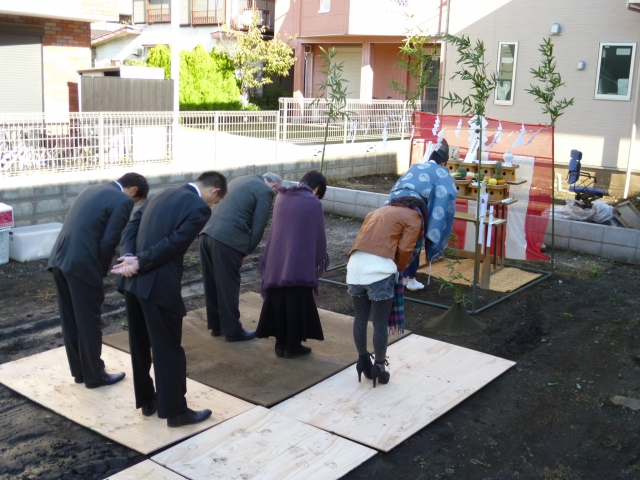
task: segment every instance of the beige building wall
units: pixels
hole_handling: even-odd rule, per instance
[[[556,123],[556,164],[568,164],[570,150],[574,148],[583,151],[583,165],[603,168],[606,172],[597,176],[607,186],[606,170],[622,171],[627,167],[636,85],[640,78],[640,56],[636,50],[631,100],[594,100],[600,42],[635,42],[640,48],[640,14],[626,9],[626,2],[621,0],[592,0],[587,2],[576,0],[540,0],[534,3],[524,0],[450,0],[449,33],[457,35],[468,35],[472,41],[483,39],[487,50],[486,59],[492,69],[496,68],[499,42],[518,42],[514,99],[513,106],[495,105],[493,97],[488,103],[487,116],[495,118],[528,123],[546,123],[549,117],[542,115],[539,105],[525,91],[533,81],[530,69],[540,64],[539,45],[544,37],[549,37],[552,24],[559,23],[562,28],[561,35],[552,37],[558,69],[567,87],[560,90],[560,97],[575,97],[575,103]],[[468,91],[468,84],[459,80],[449,80],[456,69],[457,53],[448,45],[443,78],[445,94],[450,90],[464,96]],[[631,164],[635,172],[640,172],[640,149],[636,149],[637,153]],[[586,70],[577,70],[578,61],[586,61]],[[447,109],[444,113],[458,113],[458,110]],[[640,142],[640,133],[635,140]]]

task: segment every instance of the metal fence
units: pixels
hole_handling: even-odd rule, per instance
[[[349,113],[347,117],[329,123],[328,132],[328,141],[346,143],[361,140],[402,139],[406,138],[410,129],[411,113],[407,102],[394,100],[373,100],[369,101],[355,100],[347,100],[346,111]],[[280,133],[281,140],[286,143],[323,143],[325,134],[328,105],[325,99],[304,99],[280,98],[280,111],[282,126]]]
[[[0,177],[104,169],[113,166],[126,167],[142,163],[170,163],[174,160],[182,163],[222,167],[277,162],[279,153],[288,144],[315,144],[323,142],[326,125],[326,103],[322,101],[313,104],[310,100],[280,99],[280,111],[234,111],[180,112],[176,122],[172,112],[104,112],[74,113],[55,118],[48,114],[0,114]],[[329,124],[328,142],[344,143],[368,140],[403,139],[408,137],[411,113],[406,103],[401,101],[349,101],[350,118]]]

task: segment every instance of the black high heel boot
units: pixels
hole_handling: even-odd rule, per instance
[[[371,360],[372,356],[370,353],[363,355],[359,355],[358,361],[356,365],[358,375],[359,383],[361,380],[361,374],[365,374],[364,375],[366,379],[371,379],[371,369],[373,365]]]
[[[389,364],[387,360],[384,360],[384,362],[376,362],[371,369],[371,376],[373,380],[373,387],[376,388],[376,380],[381,384],[388,384],[390,379],[390,372],[385,370],[385,365],[388,366]]]

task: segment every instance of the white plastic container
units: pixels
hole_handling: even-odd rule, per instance
[[[3,203],[0,203],[0,229],[10,228],[14,226],[13,209],[12,207]]]
[[[22,262],[31,261],[48,258],[59,233],[62,227],[62,223],[50,223],[9,229],[10,240],[9,255],[11,259]]]
[[[9,229],[2,229],[0,232],[0,266],[9,262],[9,244],[10,246],[9,237]]]

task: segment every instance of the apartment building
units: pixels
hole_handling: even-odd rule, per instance
[[[335,47],[338,53],[335,61],[344,63],[343,77],[348,80],[349,98],[366,99],[401,99],[401,95],[391,87],[391,80],[407,82],[407,73],[397,67],[398,51],[408,30],[419,28],[426,34],[435,34],[444,29],[446,17],[447,0],[277,0],[276,5],[276,16],[275,31],[285,39],[287,35],[297,37],[292,42],[297,58],[294,74],[294,96],[313,97],[317,94],[317,86],[322,80],[320,72],[323,67],[320,47],[327,49]],[[423,94],[426,110],[437,108],[438,86]],[[439,45],[433,45],[434,49],[439,49]]]

